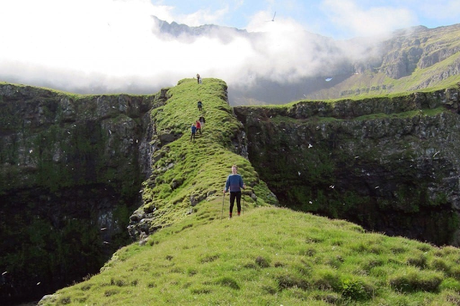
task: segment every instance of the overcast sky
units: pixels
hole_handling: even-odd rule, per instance
[[[225,80],[230,86],[249,81],[252,76],[262,75],[277,80],[291,81],[315,72],[318,57],[309,54],[313,41],[306,33],[310,32],[340,40],[356,37],[379,36],[397,29],[420,25],[435,27],[457,23],[460,16],[460,0],[443,1],[405,0],[388,1],[370,0],[332,0],[312,1],[290,0],[206,0],[202,1],[94,0],[0,0],[0,81],[42,86],[74,92],[155,92],[161,87],[175,85],[181,78],[192,77],[198,73],[205,77],[216,77]],[[151,16],[192,26],[214,24],[266,33],[264,40],[255,43],[244,38],[237,37],[225,42],[214,37],[204,37],[191,41],[165,39],[158,36],[158,26]]]

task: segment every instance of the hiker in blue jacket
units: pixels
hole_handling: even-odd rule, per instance
[[[237,210],[238,216],[240,216],[241,210],[241,188],[245,189],[247,187],[246,186],[243,182],[241,175],[237,174],[237,166],[233,164],[232,169],[232,174],[230,174],[227,178],[225,188],[223,192],[225,194],[229,189],[230,191],[230,199],[229,218],[232,218],[232,213],[234,205],[235,200],[236,198],[237,206]]]
[[[195,124],[192,124],[191,129],[191,135],[190,140],[193,141],[195,140],[195,136],[196,134],[197,128]]]

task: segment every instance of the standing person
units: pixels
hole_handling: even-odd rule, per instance
[[[242,175],[237,174],[237,166],[233,165],[231,169],[232,169],[232,174],[230,174],[227,178],[225,188],[223,192],[225,194],[229,189],[230,191],[230,201],[229,214],[229,218],[232,218],[232,214],[235,200],[236,198],[237,206],[237,210],[238,216],[240,216],[241,210],[241,188],[245,189],[246,187],[241,176]]]
[[[198,110],[201,112],[202,110],[202,103],[200,99],[197,103]]]
[[[196,75],[197,79],[197,83],[200,84],[201,84],[201,79],[200,74],[198,74]]]
[[[193,141],[195,140],[195,136],[197,128],[196,128],[195,124],[192,124],[191,129],[191,135],[190,140]]]
[[[196,121],[196,132],[197,132],[201,133],[199,134],[202,135],[201,126],[201,125],[200,121]]]
[[[203,129],[205,124],[205,118],[202,116],[200,116],[199,120],[201,124],[201,128]]]

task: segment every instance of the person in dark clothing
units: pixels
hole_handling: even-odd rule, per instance
[[[230,174],[227,178],[225,188],[223,192],[225,194],[229,189],[230,191],[230,201],[229,214],[229,218],[232,218],[232,214],[235,200],[236,198],[237,206],[237,210],[238,216],[240,216],[241,210],[241,188],[245,189],[246,187],[241,176],[242,175],[237,174],[237,166],[233,164],[232,169],[232,174]]]
[[[190,140],[193,141],[195,140],[196,131],[197,129],[195,125],[196,124],[192,124],[191,129],[191,135]]]
[[[202,111],[202,103],[203,102],[199,101],[197,103],[198,110],[201,111]]]
[[[203,129],[205,124],[205,118],[202,116],[200,116],[199,121],[201,125],[201,129]]]
[[[203,83],[201,81],[201,78],[200,74],[198,74],[196,75],[197,79],[197,83],[199,84]]]

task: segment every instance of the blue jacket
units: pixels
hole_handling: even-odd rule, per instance
[[[230,192],[238,192],[242,190],[239,188],[243,188],[243,184],[244,185],[242,177],[238,174],[232,174],[228,176],[226,183],[225,189],[226,193],[230,188]]]

